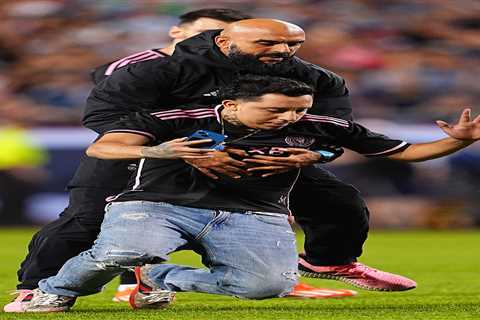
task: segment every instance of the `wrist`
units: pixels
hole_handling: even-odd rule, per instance
[[[152,156],[152,152],[151,147],[147,147],[143,146],[145,147],[141,147],[140,151],[140,155],[145,158],[148,158]]]
[[[320,150],[316,150],[314,151],[315,153],[315,162],[322,162],[323,158],[322,154],[321,154]]]
[[[453,137],[451,137],[455,142],[463,146],[467,146],[477,141],[478,140],[472,139],[461,139]]]

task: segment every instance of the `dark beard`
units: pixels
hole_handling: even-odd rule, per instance
[[[230,60],[237,68],[240,74],[251,74],[262,75],[279,76],[288,77],[294,68],[293,67],[293,58],[283,54],[257,55],[247,54],[238,49],[238,46],[232,45],[231,49],[228,55],[227,55]],[[262,62],[258,59],[265,56],[276,57],[282,57],[285,59],[283,61],[273,64],[268,64]]]

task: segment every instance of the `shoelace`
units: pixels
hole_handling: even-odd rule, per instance
[[[33,299],[32,300],[32,305],[37,306],[41,305],[60,306],[68,302],[69,298],[67,297],[62,297],[54,294],[50,294],[42,292],[40,294],[34,295]]]
[[[348,273],[349,270],[354,269],[359,272],[360,272],[361,277],[362,276],[370,272],[378,272],[378,270],[371,268],[363,264],[359,263],[353,263],[353,265],[351,266],[349,266],[339,270],[338,273],[344,273],[344,272]]]
[[[377,270],[375,269],[373,269],[363,264],[357,263],[355,263],[356,268],[358,268],[361,272],[361,274],[362,276],[367,273],[372,272],[377,272]]]
[[[148,294],[143,297],[144,302],[149,303],[166,302],[170,302],[172,293],[168,291],[162,290],[153,290],[149,292],[148,293]]]

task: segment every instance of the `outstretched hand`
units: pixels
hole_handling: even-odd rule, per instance
[[[475,119],[471,120],[471,109],[466,107],[463,111],[457,124],[451,125],[444,121],[439,120],[435,123],[448,135],[456,139],[466,141],[475,141],[480,139],[480,114]]]

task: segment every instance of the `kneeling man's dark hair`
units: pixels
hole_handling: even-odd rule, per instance
[[[207,8],[188,12],[183,14],[179,17],[180,21],[180,24],[192,23],[201,18],[209,18],[222,21],[228,23],[246,19],[251,19],[252,16],[237,10],[225,8]]]
[[[220,89],[218,96],[222,100],[234,100],[238,99],[245,100],[257,100],[260,96],[271,93],[283,94],[287,96],[294,97],[305,95],[314,95],[314,89],[305,83],[291,79],[279,77],[254,75],[243,75],[234,80],[232,83]]]

